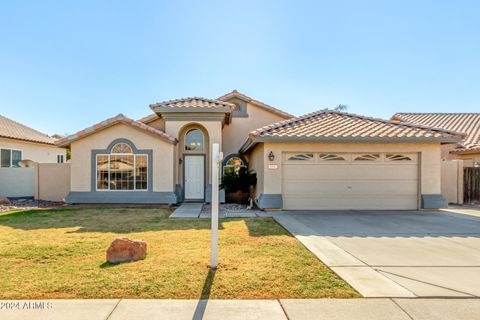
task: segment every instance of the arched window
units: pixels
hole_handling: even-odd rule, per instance
[[[148,190],[148,154],[134,154],[131,146],[126,143],[117,143],[112,148],[110,154],[97,154],[96,158],[97,190],[106,191],[137,190]]]
[[[238,174],[241,168],[246,168],[247,166],[244,162],[240,157],[234,157],[236,156],[229,158],[226,162],[223,168],[223,171],[224,175],[227,174],[231,174],[235,173]]]
[[[119,154],[117,153],[124,154],[133,154],[132,149],[128,144],[124,143],[119,143],[115,144],[111,151],[111,153],[114,153]]]
[[[199,151],[203,152],[204,150],[204,136],[201,130],[197,129],[191,129],[186,133],[184,141],[185,147],[184,147],[186,151]]]

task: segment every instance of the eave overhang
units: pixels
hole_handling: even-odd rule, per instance
[[[365,143],[369,142],[378,143],[410,143],[414,142],[419,143],[431,142],[444,143],[458,143],[462,138],[450,137],[375,137],[265,137],[250,135],[240,149],[238,153],[244,153],[248,151],[258,143],[271,142],[322,142],[352,142]]]

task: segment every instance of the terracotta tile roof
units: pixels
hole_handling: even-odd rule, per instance
[[[233,90],[233,91],[222,96],[216,99],[219,100],[225,101],[234,98],[238,98],[245,101],[256,105],[263,109],[276,114],[286,119],[290,119],[294,117],[294,116],[288,113],[259,101],[252,98],[236,90]]]
[[[230,113],[235,106],[232,104],[227,102],[199,97],[189,97],[180,99],[172,100],[151,104],[150,107],[153,111],[158,112],[175,112],[181,109],[184,111],[198,112],[204,111],[217,112],[226,112]]]
[[[391,121],[330,110],[321,110],[303,116],[269,125],[251,132],[247,141],[244,145],[241,150],[243,152],[249,149],[255,142],[268,141],[428,141],[455,142],[461,140],[464,136],[445,130],[410,124],[398,123]]]
[[[148,124],[148,123],[153,121],[159,118],[159,116],[155,113],[153,114],[151,114],[140,119],[138,121],[143,123]]]
[[[465,139],[460,144],[462,147],[452,152],[460,152],[480,149],[480,113],[398,113],[392,116],[392,120],[417,124],[449,130],[466,134]]]
[[[57,140],[45,134],[26,126],[15,121],[0,115],[0,137],[26,141],[31,142],[46,144],[54,145]]]
[[[56,141],[56,146],[68,146],[73,142],[79,140],[102,130],[117,124],[122,123],[150,134],[169,142],[175,144],[178,142],[177,139],[163,132],[145,124],[141,122],[133,120],[124,116],[122,113],[118,115],[101,122],[90,127],[80,131],[74,134]]]

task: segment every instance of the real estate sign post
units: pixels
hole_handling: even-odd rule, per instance
[[[219,200],[219,178],[220,164],[222,160],[223,156],[219,149],[219,144],[216,143],[212,145],[212,181],[211,204],[211,226],[212,230],[211,235],[211,268],[216,269],[218,265],[218,222]]]

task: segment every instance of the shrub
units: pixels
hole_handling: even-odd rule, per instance
[[[227,193],[231,193],[235,192],[240,191],[248,193],[251,186],[255,186],[257,182],[256,172],[252,170],[248,171],[247,168],[242,167],[236,172],[226,172],[222,179],[222,185]]]

